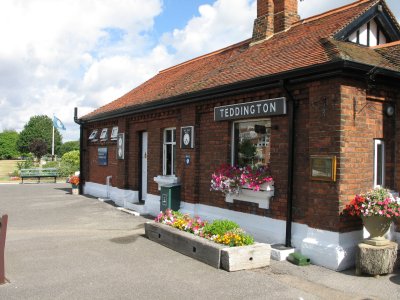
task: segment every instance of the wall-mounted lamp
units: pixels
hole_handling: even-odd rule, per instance
[[[390,106],[387,106],[385,111],[387,116],[390,117],[392,117],[394,115],[395,111],[394,107],[392,105],[388,105]]]

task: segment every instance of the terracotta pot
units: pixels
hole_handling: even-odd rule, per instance
[[[387,245],[391,242],[384,237],[385,233],[389,230],[392,220],[388,218],[381,216],[370,216],[368,217],[362,217],[363,222],[364,226],[369,233],[370,233],[370,237],[368,239],[364,240],[364,243],[370,244],[376,246],[383,246]]]

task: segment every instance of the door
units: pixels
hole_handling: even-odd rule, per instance
[[[148,133],[146,132],[142,132],[142,144],[141,155],[142,153],[141,162],[142,170],[141,175],[142,173],[141,184],[141,199],[142,201],[146,201],[147,195],[147,167],[148,147]]]

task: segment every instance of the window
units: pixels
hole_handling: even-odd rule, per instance
[[[355,31],[348,37],[348,41],[359,44],[367,46],[376,46],[382,44],[386,44],[387,40],[386,36],[382,30],[381,26],[373,19],[363,25]]]
[[[111,140],[117,140],[118,136],[118,126],[116,126],[112,128],[111,137],[110,136]]]
[[[382,140],[376,139],[374,142],[374,187],[384,187],[385,173],[384,175],[385,167],[385,152],[384,141]]]
[[[107,140],[108,136],[107,134],[108,132],[108,128],[104,128],[103,130],[102,128],[102,131],[100,135],[100,140]]]
[[[270,161],[270,148],[271,126],[271,119],[265,119],[263,120],[256,120],[235,122],[233,128],[233,137],[232,162],[234,165],[245,166],[255,166],[268,165]]]
[[[168,128],[164,130],[163,155],[163,175],[175,175],[175,168],[176,168],[175,164],[176,152],[176,129],[174,128]]]
[[[90,142],[91,141],[95,141],[96,139],[97,134],[98,130],[96,129],[94,129],[91,133],[89,137]]]

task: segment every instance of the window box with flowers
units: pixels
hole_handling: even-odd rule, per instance
[[[211,186],[211,190],[222,192],[225,196],[225,202],[232,203],[236,200],[248,202],[257,203],[261,209],[269,209],[269,204],[271,199],[274,195],[274,183],[270,173],[270,170],[268,166],[250,167],[252,166],[241,167],[226,165],[221,165],[212,175]]]

